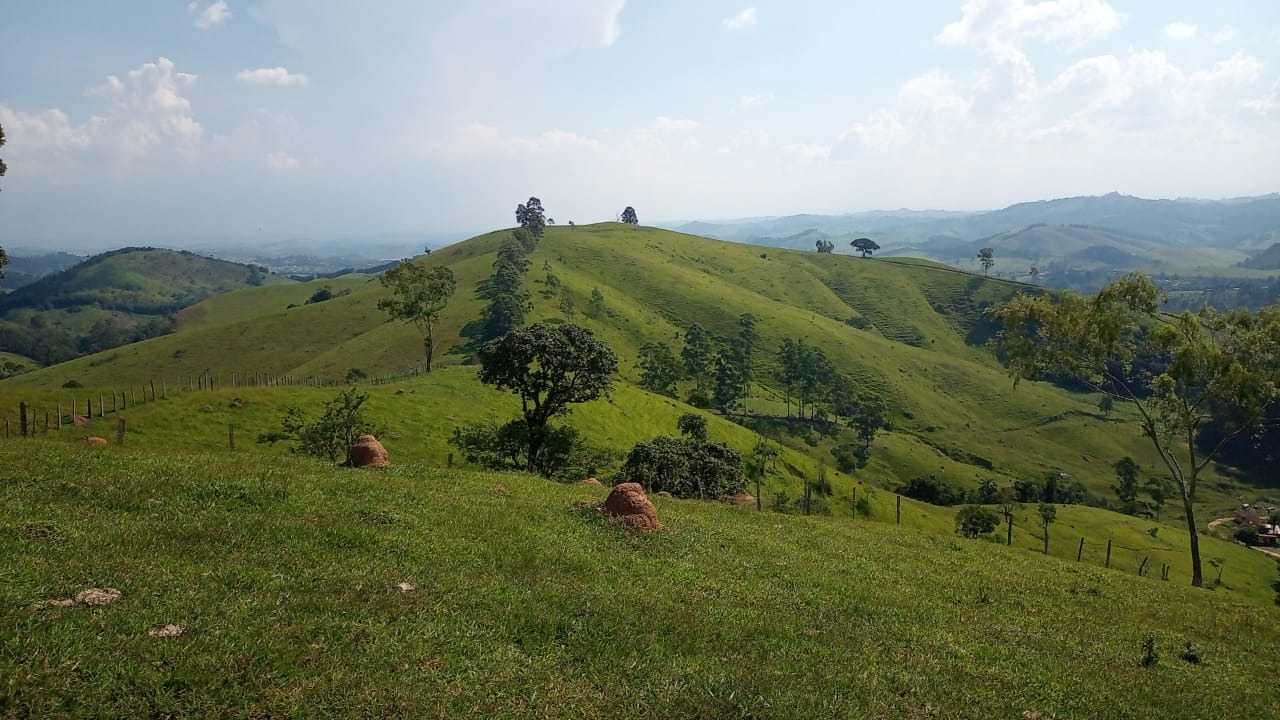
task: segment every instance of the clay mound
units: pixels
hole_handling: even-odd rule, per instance
[[[88,447],[97,448],[104,448],[108,446],[108,441],[103,438],[95,436],[87,436],[87,435],[80,438],[80,442]]]
[[[750,493],[744,491],[738,493],[730,498],[731,502],[739,507],[754,506],[756,502],[755,496]]]
[[[210,413],[214,412],[214,408],[209,405],[205,405],[200,408],[200,412]]]
[[[669,492],[664,490],[657,493],[657,496],[665,498],[671,498],[674,496]]]
[[[379,441],[372,435],[364,435],[357,439],[356,443],[351,448],[349,454],[350,463],[353,467],[368,468],[384,468],[390,466],[387,451]]]
[[[154,627],[147,632],[149,636],[157,638],[165,638],[180,637],[185,631],[184,627],[172,624],[166,624],[166,625]]]
[[[589,477],[579,482],[579,484],[591,486],[603,486],[603,483],[594,477]]]
[[[75,598],[75,601],[90,606],[103,606],[111,604],[120,598],[123,594],[118,589],[112,588],[89,588],[78,593]]]
[[[602,508],[603,513],[618,520],[629,529],[638,530],[655,530],[663,527],[658,519],[656,510],[638,483],[621,483],[612,489]]]
[[[245,401],[238,397],[232,399],[229,403],[229,407],[235,409],[242,409],[245,405]]]
[[[397,389],[394,394],[398,396],[401,396],[406,394],[406,390],[402,388],[401,389]]]

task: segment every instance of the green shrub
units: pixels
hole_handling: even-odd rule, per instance
[[[1000,523],[1000,516],[992,510],[976,505],[967,505],[958,511],[956,517],[956,532],[966,538],[973,539],[992,532]]]
[[[353,388],[343,391],[332,400],[325,402],[323,412],[314,420],[309,420],[298,407],[287,407],[282,418],[280,431],[260,434],[258,443],[273,444],[280,441],[295,441],[294,452],[315,457],[324,457],[333,462],[346,459],[349,451],[356,439],[365,434],[380,434],[384,431],[376,427],[364,417],[362,407],[369,395],[359,393]]]
[[[691,497],[710,498],[730,496],[742,492],[746,485],[740,454],[726,445],[693,439],[681,439],[660,435],[649,442],[637,443],[629,453],[618,475],[618,482],[637,482],[648,492],[666,491],[677,497]]]
[[[916,477],[895,490],[900,495],[931,504],[945,506],[952,506],[965,502],[966,494],[962,489],[932,475]]]
[[[1237,529],[1234,534],[1234,538],[1238,541],[1250,546],[1256,546],[1259,542],[1259,536],[1258,529],[1250,524]]]

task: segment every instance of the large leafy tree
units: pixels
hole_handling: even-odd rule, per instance
[[[693,379],[698,390],[703,389],[713,367],[713,354],[712,339],[709,333],[697,323],[692,323],[685,334],[685,345],[681,352],[681,356],[687,374]]]
[[[851,242],[852,247],[861,254],[861,257],[865,258],[881,248],[876,242],[868,238],[863,237],[855,239]]]
[[[451,269],[445,266],[426,267],[412,262],[403,262],[381,274],[381,284],[393,291],[393,296],[378,301],[378,308],[388,313],[392,318],[415,325],[423,335],[426,372],[431,373],[435,343],[434,331],[440,316],[456,288],[456,280]]]
[[[1092,298],[1065,291],[1060,296],[1020,294],[994,311],[1004,326],[995,343],[1014,380],[1070,377],[1135,408],[1141,431],[1159,455],[1183,507],[1189,535],[1193,586],[1204,586],[1194,503],[1201,473],[1232,440],[1262,425],[1265,408],[1280,396],[1280,311],[1265,308],[1255,314],[1241,309],[1223,315],[1209,308],[1174,316],[1161,313],[1162,292],[1147,277],[1132,273],[1105,287]],[[1218,427],[1217,444],[1201,448],[1197,436],[1210,420]],[[1155,357],[1160,364],[1134,366],[1138,359]]]
[[[521,441],[525,443],[527,468],[532,473],[539,469],[539,455],[552,433],[548,423],[555,417],[567,413],[570,405],[596,399],[610,390],[618,367],[616,355],[606,344],[595,338],[590,330],[571,324],[553,325],[539,323],[511,332],[482,346],[477,355],[481,366],[478,378],[484,383],[507,389],[520,397],[522,417],[525,426]]]
[[[621,222],[635,226],[638,226],[638,217],[633,207],[627,206],[623,211],[621,215]]]
[[[535,237],[541,237],[546,225],[545,213],[540,199],[536,197],[530,197],[527,203],[518,205],[515,213],[517,222],[522,228],[528,231]]]

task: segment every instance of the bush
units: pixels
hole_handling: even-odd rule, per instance
[[[679,439],[668,436],[660,436],[651,441],[636,444],[629,453],[619,473],[618,482],[637,482],[648,492],[666,491],[677,497],[713,498],[730,496],[742,492],[746,485],[741,456],[726,445],[691,439]]]
[[[973,539],[992,532],[1000,523],[1000,516],[992,510],[976,505],[968,505],[960,509],[956,516],[956,532],[966,538]]]
[[[261,434],[257,442],[272,444],[276,442],[290,440],[298,443],[292,451],[305,455],[328,458],[332,462],[347,458],[348,453],[357,438],[366,434],[383,434],[383,430],[376,427],[364,417],[362,407],[369,395],[359,393],[353,388],[341,392],[337,397],[324,403],[324,410],[316,420],[308,420],[302,411],[296,407],[287,408],[282,418],[280,431]]]
[[[1256,546],[1259,542],[1259,535],[1257,527],[1246,525],[1237,529],[1234,534],[1234,538],[1238,541],[1250,546]]]
[[[492,470],[524,471],[528,469],[529,427],[523,419],[514,419],[500,426],[493,422],[485,424],[468,424],[455,429],[449,441],[452,446],[458,449],[468,463],[477,464]],[[577,480],[585,468],[594,469],[600,462],[600,451],[585,445],[576,429],[568,426],[548,425],[533,471],[548,478]]]
[[[70,379],[62,384],[62,388],[67,389],[78,389],[83,387],[82,383],[75,379]]]
[[[312,304],[326,301],[331,299],[334,295],[332,290],[329,286],[325,286],[313,293],[313,294],[306,302],[306,304]]]
[[[951,506],[959,504],[965,501],[966,493],[961,489],[931,475],[914,478],[906,484],[900,486],[895,490],[898,494],[927,503],[944,506]]]

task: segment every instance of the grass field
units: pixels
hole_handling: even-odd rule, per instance
[[[996,717],[1197,718],[1270,713],[1280,658],[1269,650],[1280,641],[1276,607],[976,541],[889,525],[762,514],[714,503],[656,499],[666,530],[632,536],[580,504],[600,501],[604,490],[531,478],[403,466],[384,472],[343,470],[301,460],[244,455],[90,451],[38,442],[0,444],[0,550],[5,558],[0,595],[0,715],[11,717],[550,717],[955,718]],[[104,607],[37,606],[94,587],[117,588],[121,599]],[[150,637],[149,631],[170,623],[184,629],[179,637]],[[1152,667],[1140,662],[1148,636],[1160,657]],[[1199,665],[1179,659],[1187,642],[1202,654]]]

